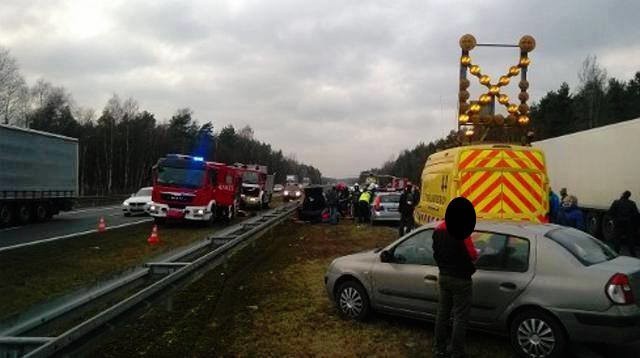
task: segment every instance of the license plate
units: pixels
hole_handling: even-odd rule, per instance
[[[167,216],[169,217],[176,218],[181,218],[183,215],[183,211],[178,209],[170,209],[168,212]]]

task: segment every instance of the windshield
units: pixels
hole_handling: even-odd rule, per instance
[[[617,254],[608,246],[599,240],[579,230],[571,228],[561,228],[549,232],[545,236],[551,239],[561,245],[577,258],[583,265],[587,266],[611,260],[617,257]]]
[[[158,173],[157,182],[161,184],[191,188],[198,188],[202,186],[205,174],[205,170],[197,169],[178,168],[170,167],[158,167]]]
[[[134,195],[139,197],[142,196],[151,196],[152,188],[143,188],[139,190],[139,191]]]
[[[243,183],[250,184],[258,184],[259,182],[259,180],[258,173],[254,172],[244,172],[242,176]]]
[[[381,202],[384,203],[399,203],[400,199],[400,195],[381,195]]]

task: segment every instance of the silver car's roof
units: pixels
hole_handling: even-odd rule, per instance
[[[506,234],[528,238],[536,235],[543,236],[550,231],[560,228],[562,227],[554,224],[533,223],[524,221],[506,220],[481,220],[477,220],[475,230],[480,231],[493,231]],[[439,222],[435,221],[424,225],[423,228],[434,228]]]

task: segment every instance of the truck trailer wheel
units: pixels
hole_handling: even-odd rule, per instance
[[[12,207],[8,204],[0,204],[0,227],[8,226],[12,223],[13,217],[13,212]]]
[[[49,219],[49,207],[50,206],[45,203],[37,203],[35,207],[35,220],[39,222],[43,222]]]
[[[604,214],[602,218],[601,228],[602,232],[602,236],[605,241],[609,242],[613,242],[613,241],[615,237],[615,225],[613,221],[613,218],[608,214]]]
[[[18,207],[17,213],[17,217],[18,221],[22,224],[26,224],[30,222],[32,218],[32,212],[31,207],[27,204],[20,204]]]

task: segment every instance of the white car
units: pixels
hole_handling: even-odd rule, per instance
[[[142,187],[138,192],[131,195],[131,197],[125,200],[122,205],[122,208],[124,216],[127,216],[143,214],[147,214],[150,202],[152,201],[151,196],[152,191],[152,187]]]

